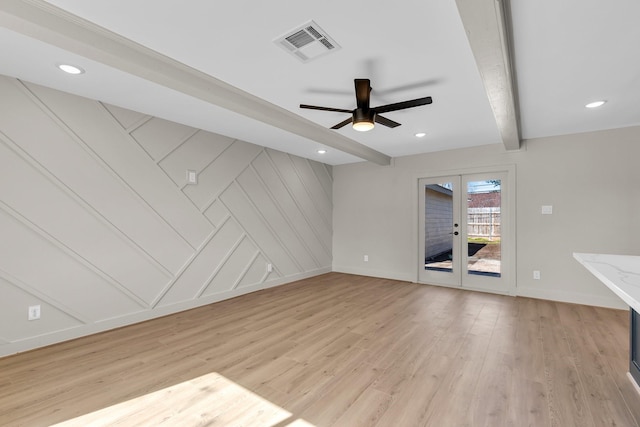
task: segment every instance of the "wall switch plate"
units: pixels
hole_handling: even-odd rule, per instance
[[[29,321],[36,320],[40,319],[41,313],[41,306],[39,305],[28,306],[28,319]]]
[[[364,262],[368,262],[369,260],[369,259],[368,255],[364,255]]]
[[[536,270],[534,270],[533,273],[533,279],[538,280],[540,280],[540,271]]]
[[[194,170],[187,170],[186,174],[187,176],[187,180],[188,184],[197,184],[197,172]]]
[[[541,213],[544,215],[551,215],[553,212],[553,207],[550,205],[543,205],[541,208]]]
[[[267,272],[271,272],[273,271],[273,267],[271,263],[267,263]]]

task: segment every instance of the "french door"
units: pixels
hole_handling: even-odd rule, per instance
[[[424,283],[452,286],[503,293],[511,293],[512,240],[509,213],[507,172],[492,172],[446,176],[418,179],[419,218],[418,281]]]

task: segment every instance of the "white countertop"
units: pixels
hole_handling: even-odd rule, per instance
[[[640,312],[640,256],[603,254],[573,253],[575,259],[600,280],[626,303],[637,312]]]

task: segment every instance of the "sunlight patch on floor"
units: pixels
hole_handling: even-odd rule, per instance
[[[314,426],[301,419],[293,419],[292,414],[275,404],[259,396],[217,373],[212,373],[169,387],[55,425],[59,427],[86,426],[96,427],[117,425],[121,426],[170,425],[190,426],[195,425],[220,426],[310,427]]]

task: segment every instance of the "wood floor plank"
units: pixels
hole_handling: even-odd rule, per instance
[[[546,386],[552,426],[562,427],[570,425],[595,426],[593,418],[590,416],[584,388],[579,376],[576,365],[557,311],[557,303],[542,301],[537,304],[540,317],[540,327],[542,340]]]
[[[578,305],[557,305],[561,323],[566,332],[567,341],[574,359],[578,374],[585,389],[592,390],[585,394],[590,412],[595,424],[601,426],[633,425],[636,421],[628,409],[622,395],[614,381],[606,371],[606,357],[599,353],[590,333],[583,333],[586,329]]]
[[[87,425],[182,425],[295,427],[300,426],[455,427],[640,426],[640,398],[626,376],[628,357],[628,313],[623,311],[488,294],[338,273],[331,273],[157,319],[9,357],[0,358],[0,426]]]

